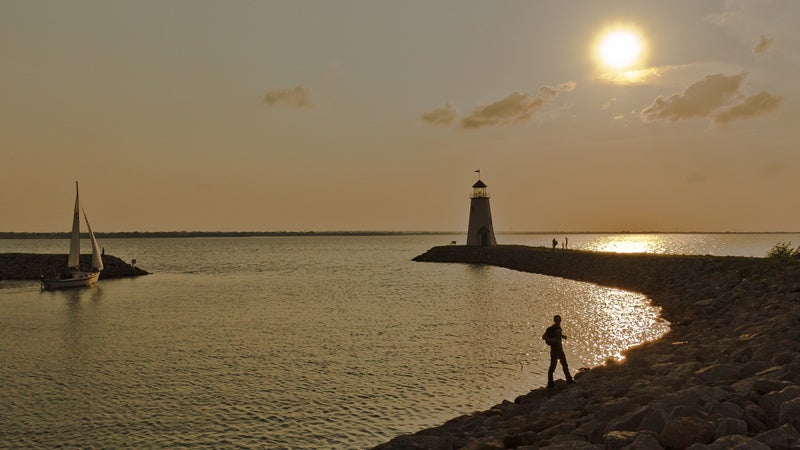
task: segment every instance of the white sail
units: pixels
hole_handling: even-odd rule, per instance
[[[103,266],[102,257],[101,253],[85,212],[83,209],[84,220],[85,219],[92,246],[92,263],[91,267],[93,272],[103,270]]]
[[[80,259],[80,225],[79,202],[78,183],[76,180],[76,196],[74,208],[72,229],[70,243],[70,251],[68,261],[68,268],[70,269],[79,270],[80,264],[79,257]]]

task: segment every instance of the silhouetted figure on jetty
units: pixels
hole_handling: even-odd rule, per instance
[[[552,245],[553,251],[555,251],[558,245],[558,243],[557,239],[554,238],[552,241]]]
[[[547,328],[542,337],[550,348],[550,365],[548,371],[548,382],[547,387],[551,389],[554,385],[553,376],[557,363],[560,361],[567,383],[574,383],[573,379],[569,371],[568,366],[562,344],[562,339],[566,340],[567,336],[563,334],[560,324],[561,322],[561,315],[554,315],[554,324]]]

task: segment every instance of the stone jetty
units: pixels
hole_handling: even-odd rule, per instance
[[[418,261],[493,265],[526,272],[550,275],[643,293],[662,309],[662,316],[672,324],[670,332],[659,340],[627,350],[622,361],[609,360],[602,366],[580,370],[573,385],[558,380],[554,389],[539,388],[486,410],[458,417],[436,427],[395,438],[375,449],[457,449],[480,450],[505,449],[531,450],[536,449],[800,449],[800,261],[761,258],[601,253],[516,246],[476,247],[438,246],[414,259]]]
[[[68,255],[64,254],[0,253],[0,280],[39,280],[42,274],[64,271],[67,265]],[[102,258],[104,267],[99,279],[105,279],[142,276],[150,273],[132,265],[115,256],[103,255]],[[91,267],[91,255],[81,255],[81,267]]]

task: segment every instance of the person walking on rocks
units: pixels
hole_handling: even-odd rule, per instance
[[[567,336],[563,334],[560,324],[561,320],[561,315],[554,315],[554,324],[548,327],[542,337],[550,348],[550,365],[548,371],[548,380],[547,387],[551,389],[554,385],[553,376],[557,363],[560,362],[567,382],[571,384],[574,382],[569,370],[562,344],[562,339],[566,340]]]

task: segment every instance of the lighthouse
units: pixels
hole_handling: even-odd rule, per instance
[[[486,190],[487,185],[482,182],[479,174],[479,179],[473,186],[473,191],[470,197],[470,210],[468,231],[467,238],[467,245],[472,246],[492,246],[496,245],[496,241],[492,221],[489,199],[489,195]]]

